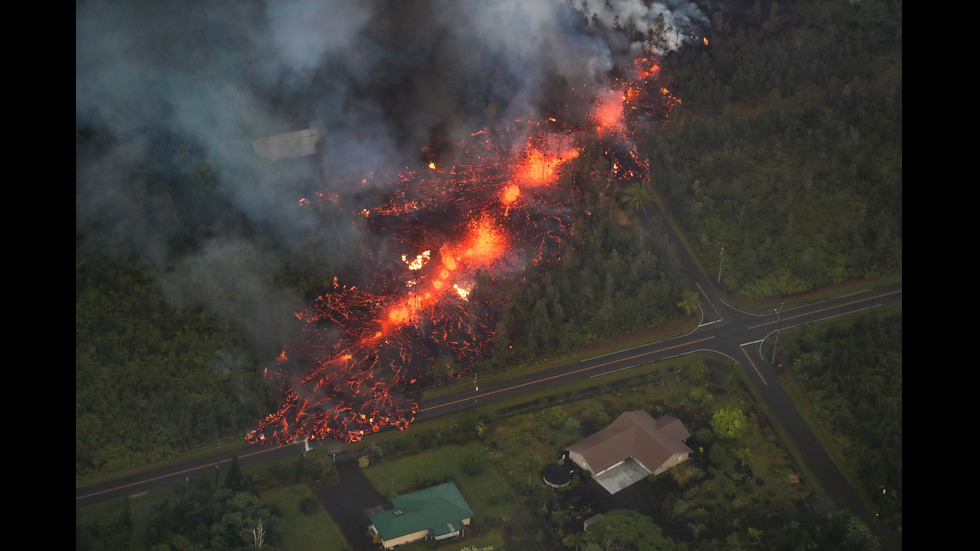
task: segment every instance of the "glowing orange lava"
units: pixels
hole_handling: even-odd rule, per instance
[[[572,215],[581,204],[582,191],[574,189],[575,178],[561,178],[588,140],[601,142],[615,177],[632,180],[649,177],[647,162],[638,154],[629,133],[638,116],[661,116],[676,100],[659,81],[660,65],[650,56],[637,61],[632,80],[613,83],[595,99],[592,129],[552,130],[563,127],[553,118],[545,122],[517,121],[525,127],[475,131],[451,165],[407,170],[386,187],[384,202],[350,213],[383,243],[377,255],[377,273],[348,286],[335,276],[319,298],[296,316],[304,322],[301,335],[265,371],[282,392],[282,405],[245,437],[252,443],[285,444],[302,438],[355,441],[386,428],[406,429],[420,411],[415,389],[437,379],[429,368],[446,353],[461,365],[486,356],[492,348],[495,322],[491,315],[503,309],[502,303],[487,304],[487,293],[475,294],[479,278],[514,277],[529,263],[547,261],[562,242],[573,234]]]
[[[608,133],[622,131],[624,111],[624,104],[626,99],[626,95],[618,91],[611,91],[602,96],[598,100],[594,118],[597,129],[597,133],[601,136]]]
[[[513,167],[514,185],[519,186],[548,186],[554,183],[563,164],[577,157],[579,153],[577,146],[569,140],[558,136],[548,136],[547,139],[540,139],[535,142],[529,142],[520,156],[518,163]]]
[[[501,227],[488,216],[483,216],[472,224],[462,246],[463,253],[462,257],[471,267],[486,267],[499,258],[506,251],[507,241]]]
[[[504,205],[508,206],[518,199],[520,197],[521,193],[520,187],[514,184],[512,184],[507,186],[501,194],[500,199]]]

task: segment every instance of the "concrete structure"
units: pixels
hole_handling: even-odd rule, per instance
[[[320,137],[325,133],[320,123],[314,122],[307,129],[276,135],[252,141],[253,148],[258,155],[271,161],[277,161],[283,159],[293,159],[313,155]]]
[[[568,447],[569,458],[583,469],[589,471],[600,485],[613,494],[652,474],[660,474],[675,465],[687,459],[692,450],[683,442],[691,435],[678,419],[668,416],[655,419],[644,411],[631,411],[621,415],[606,428]]]
[[[430,539],[439,540],[462,536],[463,527],[469,525],[474,514],[454,483],[447,483],[391,498],[392,508],[369,515],[371,522],[369,532],[376,535],[380,544],[386,549],[417,541]]]

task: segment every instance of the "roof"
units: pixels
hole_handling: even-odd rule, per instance
[[[655,419],[646,412],[639,410],[624,413],[604,429],[568,447],[569,451],[580,453],[593,473],[599,473],[630,457],[652,472],[663,464],[676,453],[688,453],[692,451],[682,442],[691,436],[678,418],[667,416]]]
[[[460,530],[462,520],[471,518],[474,514],[454,483],[447,483],[391,498],[393,508],[370,515],[370,520],[383,540],[388,540],[429,529],[436,536]]]
[[[264,158],[274,161],[285,159],[292,159],[312,155],[316,152],[316,145],[321,135],[325,133],[322,127],[316,122],[312,122],[310,128],[276,135],[258,139],[252,141],[253,148],[257,154]]]

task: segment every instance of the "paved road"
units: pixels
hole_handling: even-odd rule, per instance
[[[646,344],[611,354],[597,356],[550,370],[492,385],[481,386],[478,393],[473,391],[422,403],[419,420],[471,409],[475,399],[485,403],[513,397],[529,392],[616,372],[698,351],[708,351],[722,354],[738,362],[774,417],[771,421],[777,423],[791,439],[827,493],[834,509],[847,509],[864,520],[870,528],[876,525],[875,518],[866,508],[823,449],[779,384],[775,373],[762,353],[765,346],[771,346],[779,331],[822,320],[845,315],[902,301],[901,283],[763,315],[742,312],[704,293],[702,299],[706,306],[706,320],[695,331],[682,337]]]
[[[678,268],[699,292],[702,316],[701,324],[691,333],[681,337],[646,344],[614,353],[601,355],[493,385],[481,386],[478,393],[471,390],[422,402],[418,421],[470,409],[476,400],[488,403],[534,391],[634,367],[698,351],[709,351],[724,355],[738,362],[774,417],[770,421],[778,424],[793,442],[828,495],[833,509],[848,509],[876,532],[878,527],[874,516],[864,505],[822,448],[778,383],[776,376],[763,354],[766,343],[778,340],[779,331],[826,319],[851,314],[902,300],[902,282],[837,298],[791,308],[779,308],[763,315],[741,311],[726,303],[711,282],[706,281],[701,271],[671,228],[664,226],[658,232],[672,241]],[[219,469],[234,455],[228,452],[208,459],[87,488],[76,488],[76,507],[133,494],[168,485]],[[353,467],[341,451],[338,464],[350,471],[345,478],[360,490],[321,493],[321,499],[339,524],[349,531],[365,520],[361,500],[344,505],[343,496],[356,494],[370,500],[381,499],[366,489],[363,474]],[[255,446],[237,453],[241,465],[306,450],[306,443],[272,448]],[[353,545],[362,545],[364,535],[353,532],[347,535]],[[339,442],[321,442],[316,444],[343,450]],[[353,516],[362,520],[354,523]]]
[[[595,356],[545,371],[481,387],[478,393],[471,389],[458,394],[422,402],[418,421],[471,409],[475,400],[485,404],[531,392],[614,372],[627,371],[635,367],[698,351],[710,351],[725,355],[738,362],[772,414],[770,421],[778,424],[793,442],[827,494],[829,510],[846,509],[860,518],[876,533],[881,534],[881,528],[822,448],[791,402],[783,392],[769,363],[763,356],[764,345],[777,339],[777,331],[902,301],[901,283],[843,297],[762,315],[740,312],[702,289],[703,322],[686,336],[646,344],[614,353]],[[374,549],[365,532],[368,521],[365,508],[383,503],[385,498],[378,493],[346,452],[341,442],[316,442],[334,452],[343,478],[339,487],[321,490],[319,497],[355,551]],[[76,507],[161,487],[214,471],[229,461],[232,453],[107,484],[94,488],[76,489]],[[307,449],[306,443],[275,447],[253,446],[238,454],[240,464],[245,465],[283,455],[300,453]]]
[[[206,474],[214,474],[216,470],[225,468],[230,462],[233,456],[238,455],[239,465],[244,466],[271,459],[299,453],[305,449],[304,443],[278,447],[252,446],[243,450],[216,450],[215,455],[205,458],[192,460],[168,467],[162,467],[151,471],[124,477],[98,484],[76,488],[76,508],[122,497],[136,495],[152,490],[197,478]]]
[[[773,421],[783,428],[803,455],[837,507],[848,509],[870,522],[873,518],[861,505],[855,494],[831,462],[777,383],[776,375],[762,356],[763,344],[780,330],[860,311],[903,300],[901,283],[843,297],[762,315],[741,312],[701,289],[704,320],[692,333],[681,337],[646,344],[614,353],[596,356],[497,384],[481,386],[477,397],[472,389],[459,394],[423,401],[418,419],[423,420],[466,410],[472,407],[475,397],[483,404],[535,391],[634,367],[698,351],[711,351],[726,355],[739,363],[774,415]],[[232,453],[228,452],[207,459],[91,487],[76,489],[76,507],[161,487],[220,468],[230,460]],[[278,447],[253,446],[237,452],[240,464],[245,465],[282,455],[299,453],[305,449],[303,443]],[[315,445],[337,445],[330,442],[322,442]]]
[[[693,332],[684,336],[646,344],[618,352],[596,356],[492,385],[430,400],[423,399],[418,421],[470,409],[475,402],[488,403],[539,390],[631,368],[698,351],[709,351],[724,355],[738,362],[774,417],[771,421],[777,423],[792,440],[827,493],[834,509],[847,509],[864,520],[869,527],[876,528],[875,516],[868,511],[820,445],[778,383],[777,377],[763,353],[766,343],[778,340],[779,331],[826,319],[855,313],[902,300],[902,282],[837,298],[790,308],[778,308],[762,315],[742,311],[726,303],[713,285],[705,280],[700,269],[670,229],[663,227],[661,233],[673,242],[679,269],[699,292],[702,316],[701,322]],[[207,459],[86,488],[76,488],[76,507],[154,489],[219,469],[231,459],[233,452],[226,452]],[[257,446],[235,452],[243,465],[305,450],[308,446],[304,443],[272,448]],[[332,451],[342,450],[343,446],[336,442],[322,442],[315,444],[331,447]],[[335,515],[341,514],[335,504],[329,507]]]

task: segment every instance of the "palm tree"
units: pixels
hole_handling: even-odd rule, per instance
[[[737,363],[733,363],[725,368],[723,372],[723,379],[725,387],[731,393],[736,387],[740,381],[740,375],[739,368]]]
[[[562,535],[564,534],[564,523],[569,520],[570,520],[571,516],[568,511],[558,507],[551,514],[551,521],[557,525],[557,532]]]
[[[698,309],[699,305],[699,296],[697,292],[693,291],[686,291],[682,293],[682,299],[677,304],[678,307],[685,311],[685,313],[689,315]]]
[[[644,211],[652,205],[655,198],[653,192],[649,186],[642,182],[637,181],[630,184],[623,193],[622,200],[621,200],[624,207],[633,213]]]

